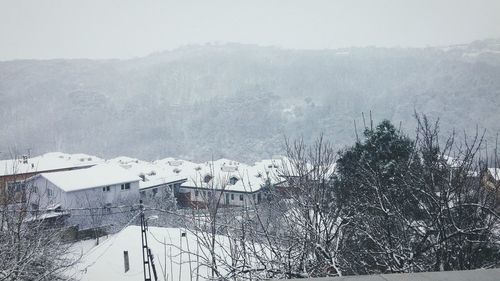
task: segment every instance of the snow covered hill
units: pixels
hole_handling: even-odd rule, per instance
[[[86,151],[109,158],[124,154],[143,159],[155,160],[156,155],[166,155],[202,161],[224,157],[246,162],[268,157],[280,152],[284,134],[291,137],[304,136],[308,141],[322,131],[340,147],[354,141],[353,118],[361,125],[361,112],[372,112],[376,121],[386,117],[396,123],[403,122],[403,127],[412,133],[414,109],[441,118],[443,131],[474,130],[476,125],[488,129],[491,141],[500,129],[498,121],[500,104],[500,40],[485,40],[466,45],[416,49],[357,48],[336,50],[304,51],[234,44],[222,45],[191,46],[130,60],[58,60],[36,61],[31,60],[0,62],[0,151],[31,148],[38,154],[48,151]]]

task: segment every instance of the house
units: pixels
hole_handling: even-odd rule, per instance
[[[122,156],[109,160],[108,162],[117,164],[131,173],[138,176],[140,178],[139,187],[141,198],[147,201],[148,199],[174,197],[178,192],[180,185],[187,180],[183,175],[179,173],[183,163],[187,163],[187,161],[170,158],[149,162]]]
[[[31,158],[27,156],[17,157],[13,159],[4,160],[0,160],[0,199],[5,198],[14,198],[16,202],[22,199],[20,195],[24,185],[23,181],[37,174],[71,170],[87,168],[103,162],[103,160],[95,156],[84,154],[69,154],[58,152],[52,152]],[[7,197],[8,193],[12,196]]]
[[[104,206],[132,200],[138,200],[139,196],[139,184],[140,178],[128,172],[124,169],[117,165],[107,163],[96,165],[86,169],[82,169],[48,173],[42,173],[29,178],[25,183],[29,191],[27,199],[31,206],[31,210],[44,209],[57,205],[60,209],[65,210],[80,208],[100,207]]]
[[[191,165],[186,169],[185,174],[187,181],[181,184],[179,191],[178,198],[179,202],[184,206],[203,205],[212,200],[216,200],[220,206],[250,206],[253,204],[259,204],[263,199],[262,191],[265,186],[269,185],[269,174],[264,167],[258,165],[250,166],[233,160],[225,159],[214,160],[203,163]]]

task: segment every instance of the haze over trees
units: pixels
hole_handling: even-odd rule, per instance
[[[488,130],[487,140],[491,144],[500,128],[498,117],[500,89],[500,40],[486,40],[465,45],[440,48],[409,49],[357,48],[337,50],[303,51],[235,44],[192,46],[130,60],[24,60],[0,62],[0,151],[17,150],[20,154],[32,147],[37,154],[48,151],[87,152],[108,158],[123,155],[151,160],[167,155],[199,160],[223,157],[244,161],[266,158],[281,151],[283,136],[301,137],[308,143],[322,130],[328,138],[334,138],[336,149],[349,145],[354,137],[353,119],[360,121],[360,113],[372,111],[375,119],[387,118],[396,123],[402,122],[405,129],[416,125],[411,113],[417,110],[442,119],[442,132],[449,134],[453,128],[473,130],[477,124]]]

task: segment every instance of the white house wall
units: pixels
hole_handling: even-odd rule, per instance
[[[258,203],[258,195],[261,192],[249,193],[241,193],[228,191],[224,191],[221,200],[221,205],[240,206],[250,206]],[[208,197],[208,192],[212,192],[213,196],[219,197],[221,195],[221,191],[217,191],[206,189],[201,189],[181,188],[183,193],[190,192],[190,197],[192,202],[201,202],[199,203],[205,202]],[[227,204],[226,199],[226,193],[229,197],[229,204]],[[243,200],[240,200],[240,195],[243,195]],[[196,196],[196,191],[198,191],[198,196]]]
[[[35,205],[41,209],[45,209],[51,206],[56,204],[60,204],[64,208],[64,204],[66,201],[66,194],[56,186],[49,181],[42,177],[38,175],[33,181],[28,182],[27,187],[28,192],[27,193],[28,198],[27,199],[30,203]]]
[[[102,206],[106,204],[112,204],[127,201],[131,201],[139,197],[139,182],[134,182],[130,183],[130,189],[126,190],[121,190],[121,184],[110,185],[110,191],[103,191],[103,186],[99,187],[70,192],[66,192],[53,184],[51,182],[40,176],[31,181],[27,186],[33,190],[36,185],[37,193],[31,192],[29,200],[32,204],[37,204],[41,210],[55,204],[60,204],[63,209],[90,207]],[[49,190],[52,190],[52,196],[49,196]]]
[[[104,186],[76,191],[66,193],[67,205],[74,208],[83,207],[92,207],[103,206],[106,204],[113,204],[132,201],[139,198],[139,187],[138,182],[131,182],[130,185],[130,189],[126,190],[121,190],[121,184],[109,185],[110,189],[109,191],[103,191]],[[132,203],[138,203],[137,201]]]

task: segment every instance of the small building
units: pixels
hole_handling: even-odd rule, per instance
[[[211,161],[196,165],[190,169],[186,175],[187,181],[182,184],[179,191],[178,198],[181,205],[188,206],[204,205],[215,200],[221,206],[250,206],[254,204],[259,204],[263,199],[262,191],[265,186],[269,184],[268,177],[269,173],[267,173],[257,165],[251,166],[227,159],[220,159],[215,161]]]
[[[134,200],[137,203],[139,196],[139,184],[140,178],[128,172],[119,166],[111,164],[99,164],[86,169],[47,173],[42,173],[30,178],[25,182],[27,189],[31,191],[27,198],[32,210],[43,209],[56,204],[63,210],[77,208],[100,207],[126,201]]]
[[[132,158],[122,156],[109,160],[109,162],[119,165],[130,173],[136,175],[140,178],[139,185],[139,189],[141,197],[146,202],[151,199],[160,199],[173,198],[178,192],[181,184],[187,180],[180,172],[182,164],[189,161],[179,160],[173,160],[173,158],[168,158],[163,160],[148,162]]]
[[[0,160],[0,199],[10,198],[17,202],[22,201],[22,197],[20,194],[22,193],[24,186],[23,181],[40,173],[48,173],[62,171],[67,171],[79,169],[88,168],[103,162],[103,160],[95,156],[84,154],[69,154],[58,152],[52,152],[31,158],[25,155],[20,157],[14,157],[14,159]]]

